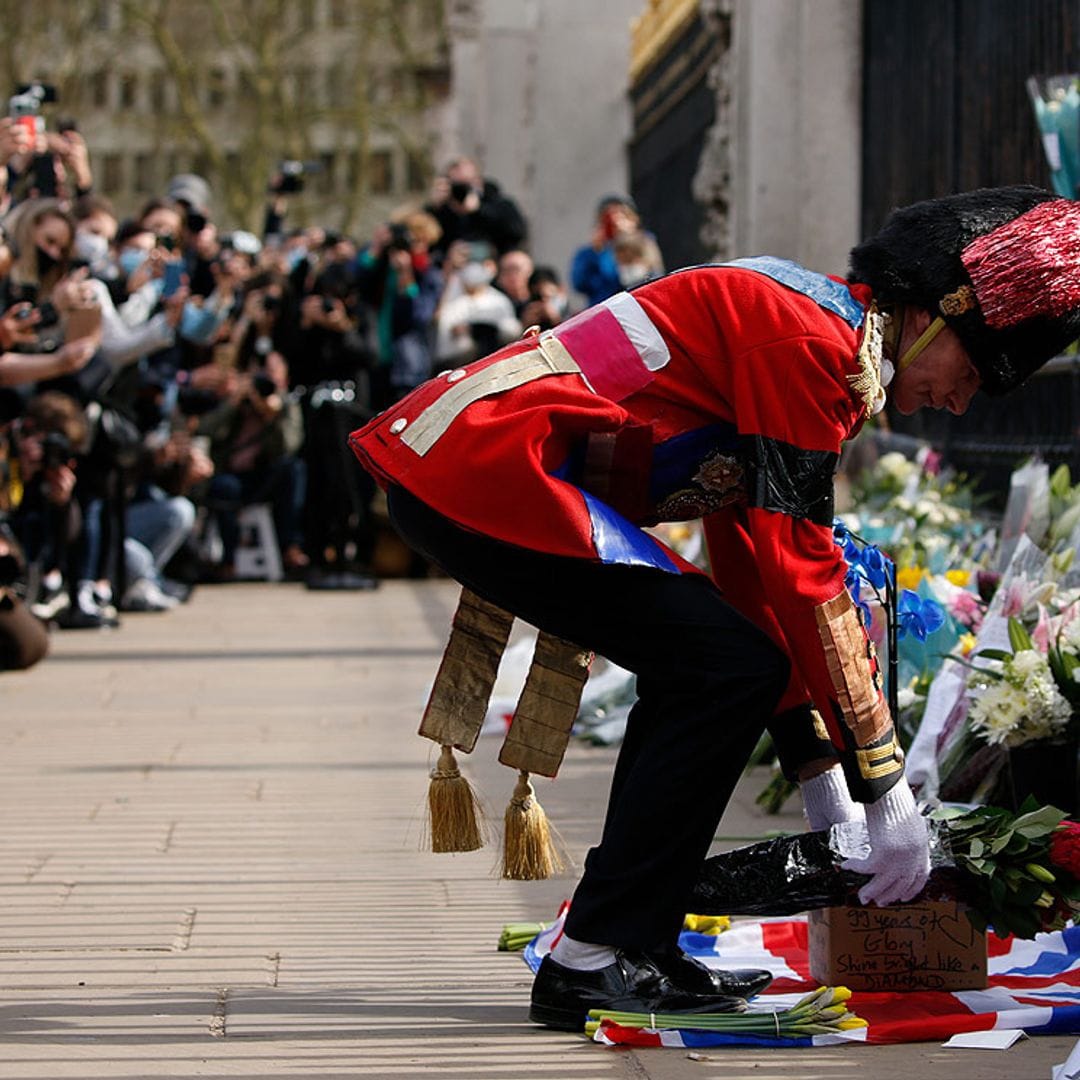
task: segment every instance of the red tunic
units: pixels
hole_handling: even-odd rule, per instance
[[[680,271],[634,290],[632,295],[670,359],[627,357],[625,344],[606,350],[602,319],[583,325],[578,341],[571,323],[558,328],[543,350],[529,337],[459,371],[433,379],[350,436],[359,459],[383,484],[398,483],[439,512],[466,528],[530,549],[566,556],[645,564],[674,572],[692,569],[639,526],[704,516],[715,580],[733,604],[770,634],[792,659],[792,679],[779,710],[810,700],[818,705],[835,745],[852,753],[859,747],[891,745],[892,731],[878,682],[877,663],[846,594],[844,560],[828,525],[759,505],[748,494],[739,455],[749,436],[761,436],[801,450],[835,455],[865,420],[865,404],[850,382],[861,372],[857,356],[870,291],[770,260],[761,271],[752,259],[746,265],[710,266]],[[571,351],[570,369],[560,368],[559,335]],[[794,276],[784,285],[772,277],[774,267]],[[900,765],[888,765],[888,787],[899,776]],[[539,362],[542,374],[515,373]]]

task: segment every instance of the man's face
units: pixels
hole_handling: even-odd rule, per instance
[[[947,326],[906,369],[895,376],[890,389],[892,402],[901,414],[910,415],[920,408],[947,409],[955,415],[961,415],[966,411],[982,380],[956,334]],[[900,357],[931,322],[928,312],[917,310],[909,313],[898,351]]]
[[[524,252],[510,252],[503,256],[499,263],[498,284],[514,299],[525,299],[529,295],[528,280],[533,268],[531,259]]]

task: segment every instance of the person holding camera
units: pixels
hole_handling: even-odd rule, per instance
[[[443,370],[470,362],[493,351],[521,334],[522,327],[514,312],[513,304],[507,295],[491,285],[495,272],[494,259],[470,259],[460,270],[458,277],[462,291],[451,299],[444,299],[437,317],[436,357],[437,367]]]
[[[371,406],[376,412],[398,399],[431,376],[433,366],[430,329],[442,288],[442,276],[432,261],[430,251],[442,235],[438,222],[429,213],[418,211],[401,215],[397,220],[375,229],[370,243],[356,259],[357,285],[360,297],[375,313],[378,349],[376,361],[372,371]]]
[[[70,608],[71,549],[82,528],[82,512],[75,498],[77,456],[85,445],[89,429],[82,410],[72,398],[55,390],[33,396],[22,416],[12,424],[15,482],[9,485],[11,508],[10,523],[31,568],[34,584],[30,590],[31,610],[42,619],[56,618]]]
[[[196,434],[210,437],[210,455],[215,469],[207,493],[207,504],[216,520],[224,549],[216,577],[230,581],[239,540],[238,513],[243,506],[259,502],[271,502],[282,562],[290,570],[302,569],[308,561],[303,549],[303,512],[306,494],[306,468],[299,454],[303,439],[303,421],[299,403],[288,392],[288,368],[280,353],[271,350],[256,364],[234,371],[228,393],[220,405],[200,418]],[[253,304],[262,300],[256,293]]]
[[[437,177],[433,184],[431,198],[425,210],[434,216],[441,229],[441,237],[433,247],[432,255],[440,264],[449,247],[457,240],[486,241],[500,254],[521,246],[527,237],[527,225],[524,217],[514,200],[504,194],[496,182],[483,177],[475,161],[467,157],[459,157],[450,163],[444,175]]]
[[[0,518],[0,671],[25,670],[40,661],[48,652],[48,634],[45,624],[31,613],[17,590],[24,584],[27,569],[23,553],[8,523]]]
[[[590,243],[579,248],[573,256],[570,278],[573,288],[584,296],[588,306],[593,306],[625,288],[664,272],[659,250],[653,237],[642,229],[636,203],[628,196],[609,194],[600,199],[596,211],[596,221]],[[631,237],[635,238],[634,247],[622,245]]]
[[[522,309],[520,318],[527,331],[533,327],[543,331],[552,329],[566,318],[568,301],[565,288],[557,272],[553,267],[542,265],[535,268],[528,278],[529,299]]]

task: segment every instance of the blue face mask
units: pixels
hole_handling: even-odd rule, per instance
[[[134,248],[126,248],[120,252],[118,259],[118,263],[122,271],[125,275],[129,275],[141,266],[147,259],[148,253],[140,249]]]
[[[184,306],[178,331],[181,337],[196,344],[207,344],[211,336],[218,326],[218,316],[212,311],[205,308],[201,308],[188,301]]]

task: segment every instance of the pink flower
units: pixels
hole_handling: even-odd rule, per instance
[[[983,616],[983,610],[978,599],[974,594],[964,590],[958,590],[949,601],[949,613],[957,622],[972,630],[977,630],[981,624]]]

